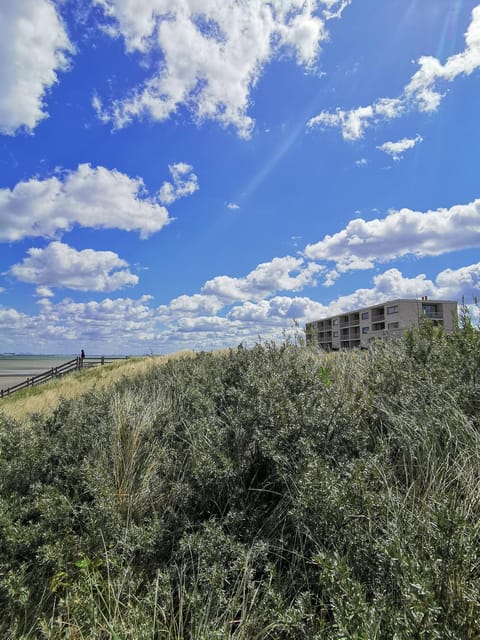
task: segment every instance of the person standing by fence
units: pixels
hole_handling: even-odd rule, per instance
[[[80,360],[80,366],[83,367],[85,357],[85,353],[84,349],[81,349]]]

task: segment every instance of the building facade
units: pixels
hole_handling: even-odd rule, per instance
[[[396,299],[379,304],[315,321],[306,324],[306,337],[307,345],[314,345],[327,351],[351,348],[365,348],[373,338],[400,337],[406,329],[419,325],[421,318],[429,318],[434,324],[442,326],[447,333],[453,331],[457,314],[457,305],[456,301],[440,300],[429,300],[426,296],[421,299]]]

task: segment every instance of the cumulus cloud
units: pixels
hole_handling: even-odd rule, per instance
[[[36,288],[36,296],[43,298],[45,298],[54,297],[54,292],[48,287],[42,286],[40,286]]]
[[[410,254],[421,257],[438,255],[457,250],[478,247],[480,243],[480,198],[471,203],[433,211],[419,212],[405,208],[398,211],[392,211],[384,218],[367,221],[361,218],[352,219],[346,227],[336,234],[325,236],[321,241],[306,246],[305,255],[310,259],[336,262],[336,268],[340,271],[372,268],[377,261],[384,262]]]
[[[480,293],[480,263],[479,263],[456,269],[452,269],[448,268],[440,273],[437,277],[436,282],[444,297],[457,297],[460,299],[463,295],[466,300],[471,300]]]
[[[199,189],[197,176],[193,172],[193,167],[185,163],[178,163],[168,166],[171,174],[173,182],[164,182],[159,192],[159,199],[162,204],[171,204],[180,198],[191,195]]]
[[[326,272],[325,278],[323,282],[323,286],[328,287],[332,286],[338,278],[339,278],[340,274],[336,269],[332,269]]]
[[[58,72],[66,69],[68,65],[67,56],[74,51],[64,26],[51,0],[13,0],[0,3],[0,133],[12,135],[20,128],[34,129],[40,121],[48,116],[45,106],[44,99],[46,92],[58,81]]]
[[[240,209],[240,207],[237,203],[231,202],[227,202],[226,205],[227,208],[231,210],[236,210]]]
[[[423,141],[423,138],[419,135],[415,136],[417,137],[411,139],[407,138],[404,138],[396,142],[386,142],[376,148],[380,150],[389,155],[396,161],[402,160],[402,154],[407,150],[414,148],[418,143]]]
[[[404,88],[399,98],[383,98],[370,105],[348,110],[337,109],[334,113],[324,111],[309,120],[307,127],[337,127],[341,129],[343,137],[348,140],[355,140],[363,137],[365,130],[373,123],[386,119],[397,118],[409,111],[415,110],[428,113],[437,110],[443,97],[442,86],[446,83],[451,83],[458,77],[462,75],[470,75],[480,67],[480,4],[472,10],[472,18],[465,36],[465,47],[463,51],[448,58],[444,65],[434,56],[423,56],[418,60],[419,68]]]
[[[213,295],[193,294],[195,295],[182,295],[170,301],[168,305],[163,305],[158,308],[158,312],[167,316],[177,316],[201,314],[214,315],[226,304],[217,297]]]
[[[417,298],[426,295],[432,298],[461,300],[463,295],[468,302],[480,294],[480,262],[457,269],[445,269],[432,280],[424,274],[406,278],[398,269],[393,268],[374,276],[370,287],[362,288],[324,303],[305,297],[276,296],[266,300],[253,301],[247,300],[235,306],[225,315],[206,315],[198,296],[191,305],[187,295],[178,305],[193,309],[196,303],[197,314],[182,314],[165,319],[164,308],[154,309],[150,295],[137,299],[123,298],[115,299],[107,298],[100,301],[76,302],[66,299],[57,303],[45,298],[39,300],[39,314],[30,316],[11,308],[0,307],[0,351],[27,350],[34,343],[47,351],[66,352],[77,350],[80,343],[88,347],[90,352],[132,353],[164,350],[171,351],[184,347],[206,349],[234,346],[240,342],[254,343],[260,337],[264,339],[282,339],[285,330],[292,329],[294,319],[298,324],[398,297]]]
[[[273,294],[278,291],[297,291],[315,282],[315,276],[324,268],[314,263],[305,263],[303,259],[288,256],[281,258],[275,258],[270,262],[260,264],[244,278],[235,278],[227,276],[218,276],[206,282],[202,289],[202,293],[215,296],[229,302],[245,300],[259,300]]]
[[[350,294],[340,296],[326,304],[314,301],[307,297],[284,297],[280,296],[257,302],[247,301],[233,308],[227,317],[240,323],[254,324],[258,326],[286,326],[286,320],[295,319],[302,323],[372,305],[394,298],[420,298],[425,295],[431,298],[461,300],[462,296],[471,300],[480,293],[480,263],[453,270],[447,269],[439,273],[434,280],[428,279],[424,273],[413,277],[404,277],[400,270],[393,268],[374,276],[371,287],[358,289]]]
[[[358,289],[350,294],[341,296],[325,304],[312,300],[307,297],[296,297],[292,298],[280,296],[257,302],[248,301],[232,309],[227,316],[231,319],[240,322],[260,325],[279,326],[286,327],[289,321],[297,320],[302,323],[318,319],[325,316],[334,315],[350,310],[367,306],[393,298],[404,297],[409,299],[426,295],[434,297],[446,292],[422,274],[414,278],[405,278],[398,269],[391,269],[373,277],[373,287]],[[456,273],[451,278],[455,281]],[[451,294],[454,286],[449,290]]]
[[[420,274],[412,278],[405,277],[398,269],[393,268],[373,277],[373,287],[369,288],[359,289],[351,294],[339,297],[328,305],[328,315],[342,313],[352,309],[366,307],[393,298],[420,298],[425,295],[433,299],[451,299],[459,301],[464,297],[471,299],[480,292],[480,262],[454,270],[447,269],[439,273],[434,280],[428,279],[425,274]]]
[[[308,68],[314,65],[318,57],[321,42],[326,39],[325,20],[342,10],[346,2],[327,2],[288,0],[278,3],[267,3],[262,0],[251,0],[247,3],[236,0],[179,0],[174,3],[168,0],[94,0],[102,9],[110,21],[108,30],[112,35],[123,38],[127,52],[161,52],[162,61],[157,70],[144,85],[136,88],[131,95],[104,108],[96,98],[96,109],[102,119],[110,119],[116,127],[123,127],[138,117],[147,116],[156,121],[166,120],[182,106],[188,108],[196,121],[213,119],[225,126],[233,125],[241,136],[249,137],[254,123],[248,112],[251,90],[256,84],[264,67],[277,55],[288,53],[301,65]]]
[[[66,288],[84,291],[92,291],[107,292],[138,284],[138,277],[127,269],[128,264],[115,253],[110,251],[97,251],[90,249],[78,251],[66,244],[57,241],[50,243],[45,249],[33,248],[28,249],[28,257],[21,262],[11,267],[10,273],[19,280],[28,283],[39,285],[44,296],[49,296],[49,288]]]
[[[189,317],[181,318],[178,322],[177,328],[181,332],[193,333],[200,332],[213,332],[222,331],[226,329],[231,329],[231,324],[226,318],[217,316],[213,317],[204,317],[200,316],[198,317]]]
[[[307,297],[297,297],[277,296],[268,300],[263,300],[256,303],[248,301],[240,305],[235,307],[229,312],[228,317],[234,320],[250,323],[254,323],[269,324],[285,326],[287,321],[291,321],[295,320],[304,321],[312,320],[326,313],[328,307],[318,302],[316,302]]]
[[[31,349],[31,344],[38,344],[36,339],[39,331],[44,331],[36,323],[36,318],[28,315],[13,308],[6,308],[0,305],[0,351],[19,351],[22,349]]]
[[[145,295],[137,299],[127,298],[108,298],[98,301],[76,302],[66,298],[57,303],[47,299],[40,300],[39,313],[29,318],[23,315],[16,321],[11,321],[9,328],[3,327],[0,313],[0,329],[5,330],[4,341],[19,335],[25,327],[30,334],[27,338],[27,345],[33,342],[40,348],[43,344],[49,351],[64,352],[77,350],[80,343],[91,352],[104,353],[121,353],[144,352],[159,336],[155,312],[151,305],[151,296]]]
[[[480,262],[457,269],[447,269],[439,273],[434,280],[428,279],[424,273],[413,277],[404,277],[400,270],[393,268],[374,276],[372,280],[373,286],[358,289],[350,294],[340,296],[325,305],[307,298],[288,298],[278,297],[256,303],[248,302],[236,307],[228,315],[238,321],[265,323],[276,323],[287,317],[295,318],[303,322],[314,320],[326,316],[339,314],[351,310],[368,306],[395,298],[420,298],[425,295],[433,299],[446,299],[461,300],[463,296],[472,301],[474,296],[480,294]]]
[[[156,197],[149,197],[142,179],[130,177],[116,170],[109,170],[101,166],[93,167],[88,164],[80,164],[76,170],[68,172],[62,177],[55,176],[42,180],[35,178],[16,184],[13,189],[0,189],[0,241],[16,241],[28,237],[45,237],[52,238],[71,229],[76,225],[94,228],[114,228],[130,231],[139,231],[141,237],[145,238],[161,229],[170,222],[168,211],[157,201]]]

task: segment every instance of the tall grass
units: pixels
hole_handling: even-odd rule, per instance
[[[169,360],[192,356],[194,352],[184,351],[164,356],[157,356],[135,357],[110,363],[106,365],[93,368],[87,368],[41,385],[18,392],[9,397],[2,399],[0,406],[2,412],[17,420],[23,420],[35,413],[50,413],[62,399],[69,399],[78,397],[92,390],[99,389],[116,384],[121,379],[142,375]]]
[[[0,638],[122,638],[174,640],[255,639],[477,639],[480,635],[480,429],[478,408],[480,369],[480,333],[464,318],[464,327],[449,337],[427,324],[400,341],[380,342],[364,353],[348,352],[332,358],[294,344],[270,344],[166,362],[79,398],[61,401],[50,414],[33,416],[29,423],[2,416],[0,420]]]

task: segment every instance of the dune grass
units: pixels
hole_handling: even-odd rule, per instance
[[[120,360],[101,366],[86,369],[69,374],[57,380],[53,380],[38,386],[20,391],[0,401],[0,411],[17,420],[22,420],[33,414],[38,413],[46,414],[51,413],[62,399],[71,399],[84,394],[92,390],[105,388],[106,386],[113,385],[122,379],[142,375],[168,361],[193,356],[195,352],[189,351],[183,351],[167,355],[138,357],[131,357],[126,360]]]

